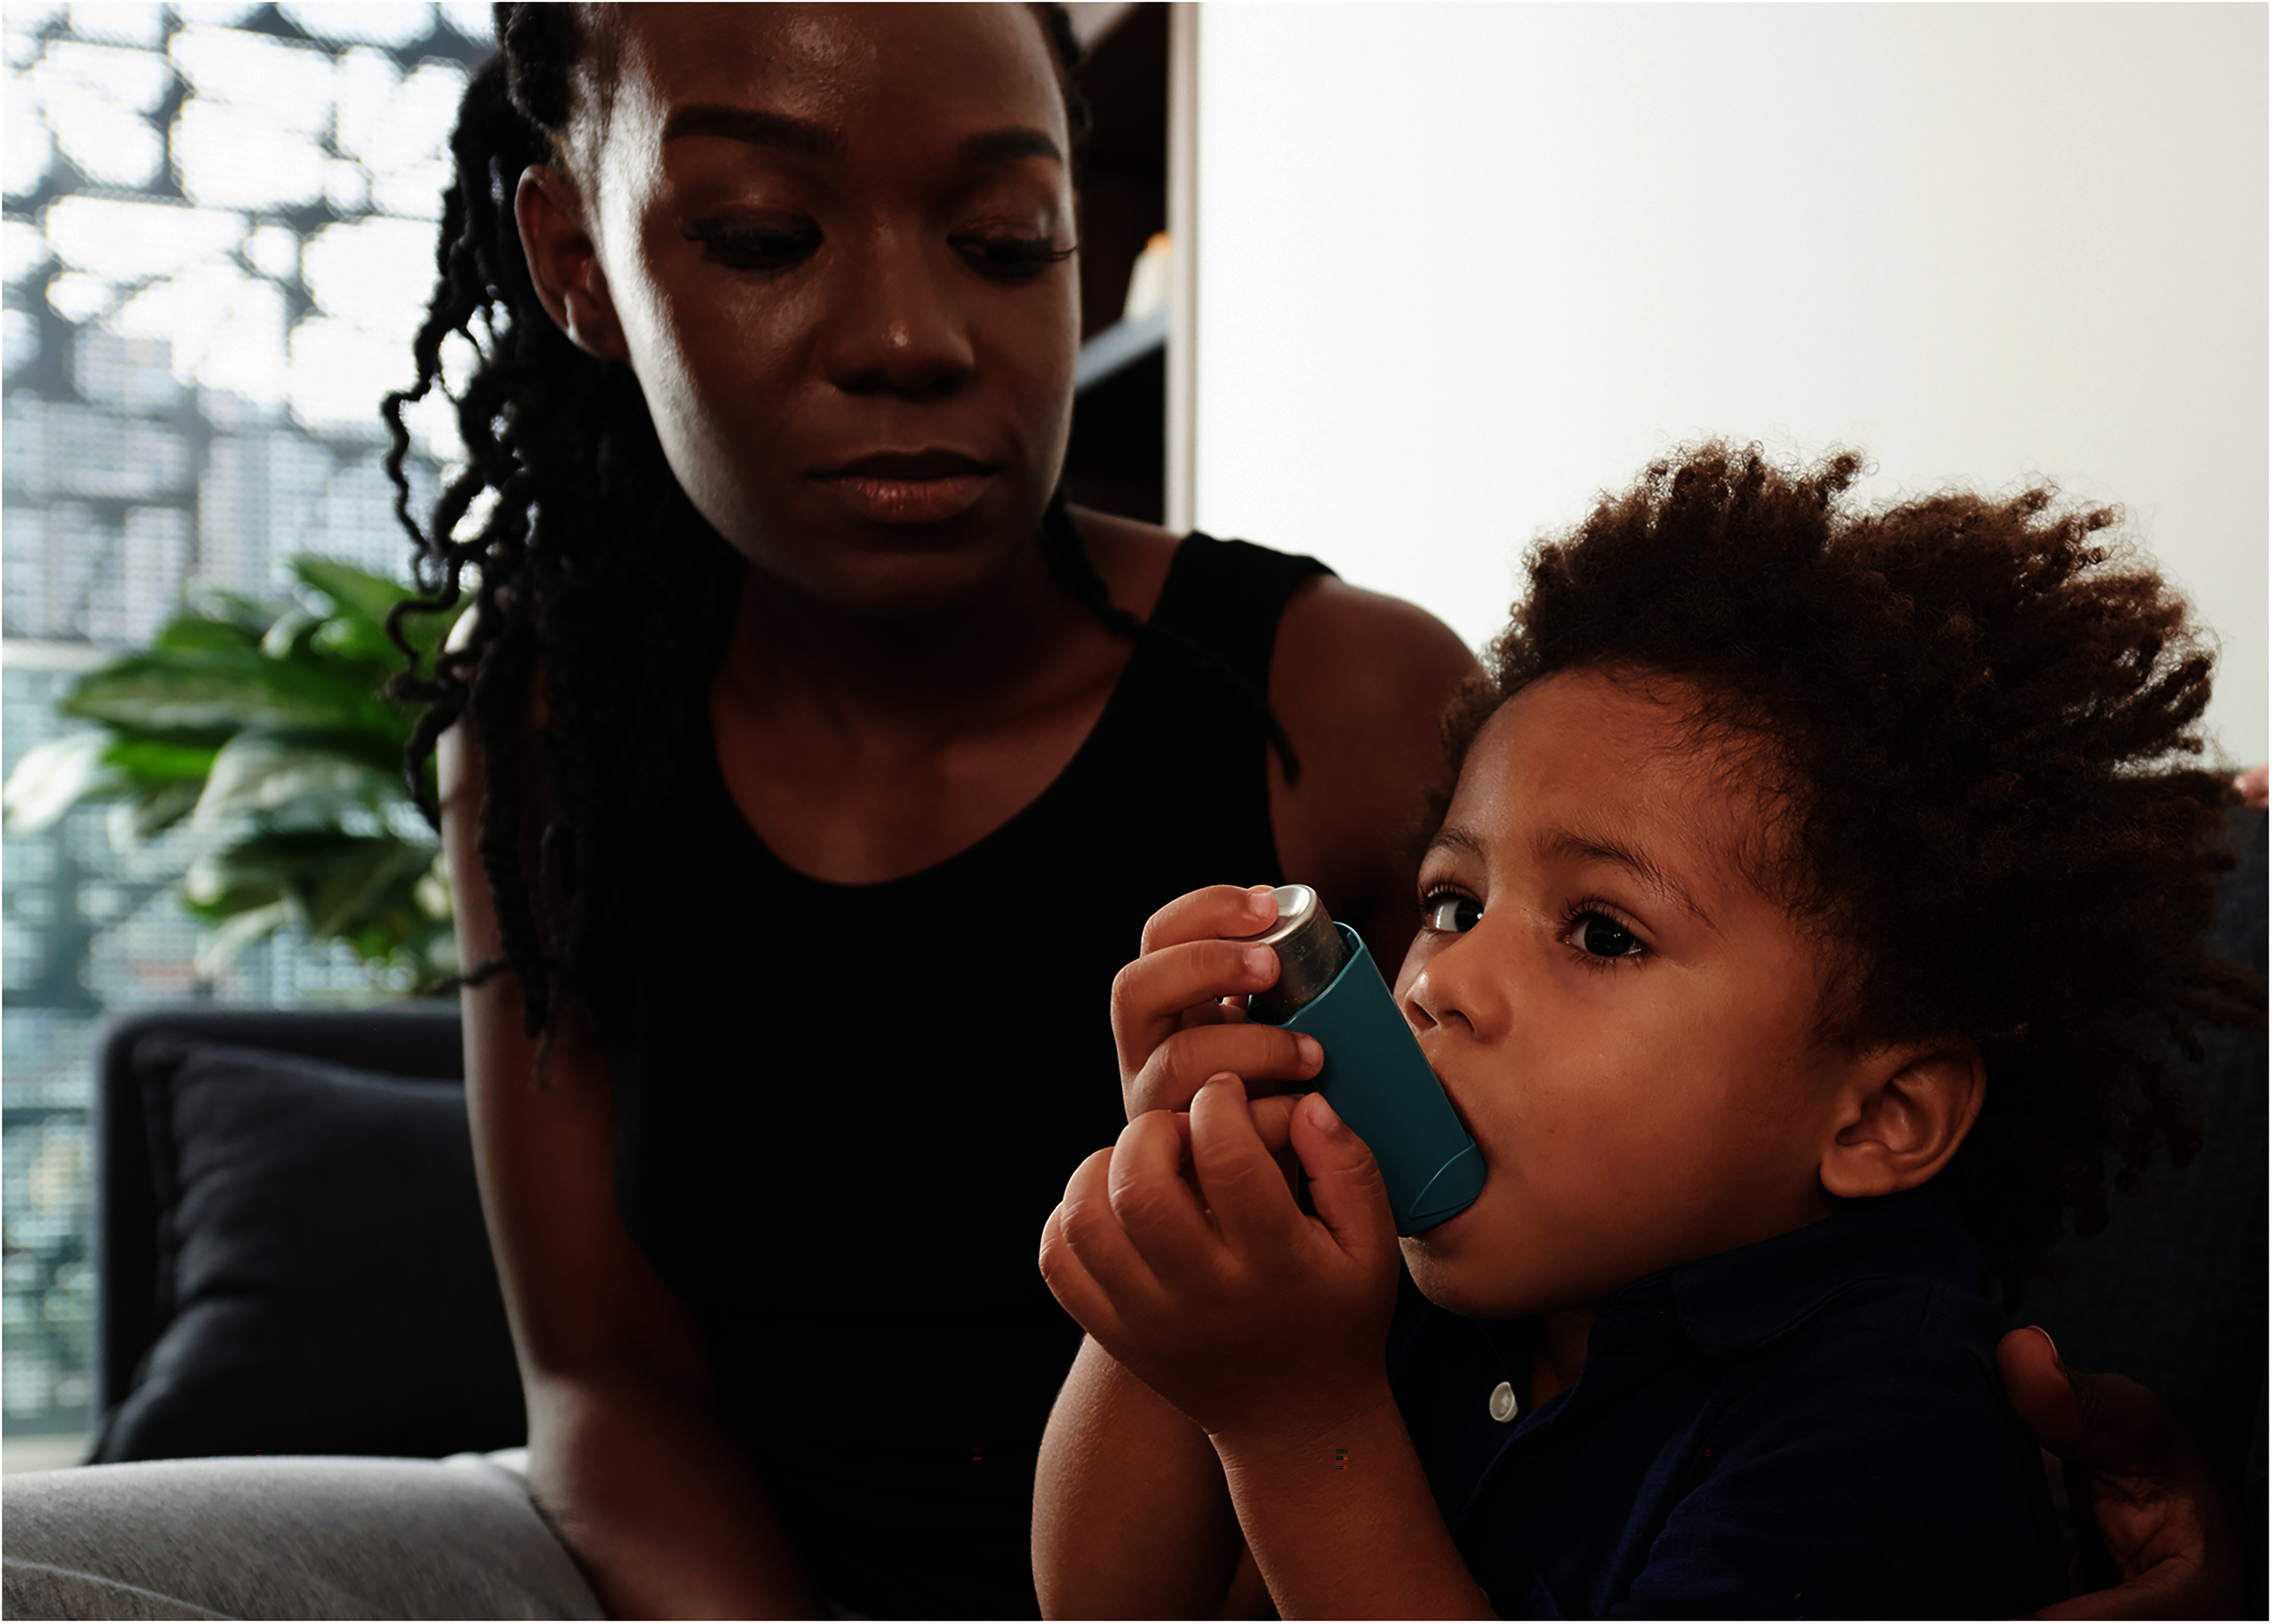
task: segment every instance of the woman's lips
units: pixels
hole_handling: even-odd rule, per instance
[[[858,516],[878,522],[896,525],[933,525],[954,518],[974,505],[990,474],[972,473],[926,479],[890,479],[873,476],[840,475],[823,480]]]
[[[816,476],[860,517],[883,524],[913,525],[941,523],[959,516],[975,503],[996,469],[968,457],[947,451],[874,453]]]

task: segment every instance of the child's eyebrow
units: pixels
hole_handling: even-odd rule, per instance
[[[1719,928],[1681,881],[1641,852],[1603,833],[1583,834],[1565,829],[1550,829],[1541,833],[1536,848],[1543,861],[1575,859],[1609,861],[1629,871],[1643,886],[1664,900],[1678,906],[1716,934]]]
[[[1462,826],[1446,824],[1430,839],[1426,851],[1431,853],[1439,849],[1449,849],[1460,852],[1477,860],[1484,858],[1483,844],[1476,835]]]

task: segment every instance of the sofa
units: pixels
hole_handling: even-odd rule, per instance
[[[101,1461],[257,1452],[437,1455],[519,1443],[525,1422],[509,1337],[482,1225],[466,1129],[458,1017],[451,1005],[342,1011],[225,1009],[205,1006],[134,1014],[111,1028],[102,1052],[100,1099]],[[2267,1342],[2267,1040],[2262,1030],[2218,1032],[2190,1079],[2203,1112],[2203,1150],[2186,1169],[2164,1171],[2118,1208],[2108,1231],[2073,1247],[2065,1274],[2031,1287],[2014,1320],[2049,1326],[2072,1367],[2123,1371],[2148,1383],[2187,1427],[2235,1494],[2261,1609],[2266,1520]],[[2267,816],[2255,810],[2235,816],[2236,868],[2223,883],[2217,933],[2223,951],[2264,972],[2267,948]]]

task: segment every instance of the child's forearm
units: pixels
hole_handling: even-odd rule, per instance
[[[1050,1415],[1038,1464],[1033,1529],[1033,1560],[1037,1592],[1045,1617],[1209,1618],[1221,1615],[1243,1546],[1220,1463],[1204,1432],[1117,1363],[1091,1338],[1086,1338]]]
[[[1377,1402],[1330,1435],[1300,1444],[1217,1434],[1214,1441],[1244,1535],[1282,1617],[1289,1618],[1490,1618],[1497,1615],[1467,1569],[1436,1503],[1393,1397],[1383,1385]]]

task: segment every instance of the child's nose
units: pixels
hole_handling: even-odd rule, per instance
[[[1473,1031],[1473,1025],[1453,993],[1454,978],[1439,972],[1446,952],[1438,952],[1411,980],[1399,1002],[1407,1020],[1417,1035],[1439,1026],[1453,1025]]]
[[[1416,1034],[1443,1026],[1489,1040],[1506,1027],[1511,1010],[1506,989],[1492,973],[1491,956],[1482,949],[1472,931],[1433,951],[1411,976],[1398,1001]]]

